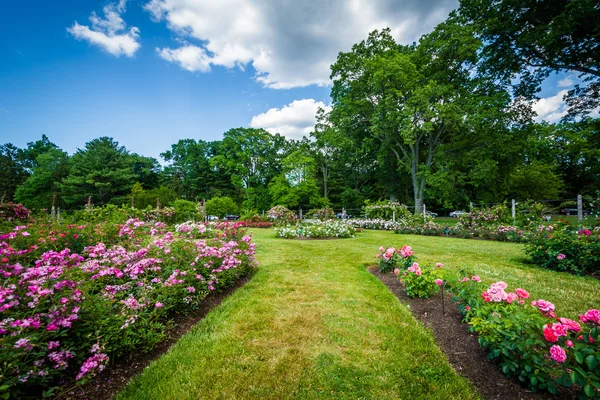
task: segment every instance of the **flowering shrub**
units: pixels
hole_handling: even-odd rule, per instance
[[[348,238],[355,237],[356,231],[353,227],[340,221],[329,220],[327,221],[314,221],[309,223],[305,222],[292,226],[288,225],[284,227],[279,227],[275,228],[276,237],[287,238],[313,238],[317,239],[330,238]]]
[[[399,220],[410,216],[413,214],[408,210],[407,206],[402,204],[398,202],[386,201],[381,201],[371,204],[367,204],[365,207],[365,214],[368,219],[376,219],[393,220],[394,214],[397,220]]]
[[[148,351],[165,337],[165,330],[174,314],[184,314],[196,308],[210,292],[228,286],[255,267],[254,245],[238,226],[229,225],[221,232],[211,233],[212,228],[196,223],[183,223],[170,232],[163,223],[148,223],[132,218],[122,225],[109,229],[114,232],[108,244],[97,240],[77,253],[70,249],[50,250],[50,246],[67,243],[85,244],[86,240],[103,239],[103,231],[95,226],[59,227],[70,234],[54,242],[47,239],[48,229],[60,229],[56,226],[46,227],[20,226],[10,233],[2,235],[0,265],[3,282],[0,290],[0,363],[3,367],[0,379],[0,397],[27,397],[52,396],[58,382],[72,375],[76,381],[81,382],[101,371],[111,358],[119,357],[130,351]],[[34,249],[23,239],[31,240],[40,246]]]
[[[437,282],[436,275],[433,269],[425,267],[422,269],[416,261],[402,273],[398,268],[394,271],[397,276],[399,276],[401,282],[405,289],[408,296],[411,297],[428,298],[439,291],[439,283]]]
[[[508,291],[508,285],[502,281],[494,283],[486,289],[478,277],[462,271],[463,276],[456,281],[448,281],[449,285],[469,326],[470,331],[477,333],[479,343],[489,351],[489,357],[497,361],[504,374],[516,377],[533,390],[545,389],[555,394],[558,385],[570,387],[574,385],[581,389],[583,395],[592,398],[599,398],[600,381],[597,374],[600,357],[600,350],[598,346],[598,329],[600,325],[600,310],[590,310],[580,317],[580,322],[558,317],[554,304],[542,299],[530,301],[530,295],[525,289],[517,288],[512,292]]]
[[[531,236],[530,241],[526,247],[526,251],[534,263],[544,268],[581,274],[592,274],[600,272],[600,230],[597,228],[593,230],[589,229],[576,229],[565,223],[560,223],[553,229],[541,229]]]
[[[479,226],[494,226],[504,224],[510,224],[512,221],[508,207],[505,205],[497,205],[493,207],[473,210],[466,214],[461,215],[458,224],[462,227],[469,229]]]
[[[344,221],[355,228],[360,229],[388,230],[393,230],[397,229],[400,225],[399,223],[390,220],[378,219],[348,219]]]
[[[6,221],[9,222],[20,221],[24,221],[28,219],[30,215],[30,211],[21,204],[9,203],[0,204],[0,222]]]
[[[294,223],[297,219],[296,214],[292,211],[283,206],[275,206],[268,211],[268,217],[276,224],[281,225]]]
[[[324,221],[335,218],[335,213],[333,209],[325,207],[326,208],[315,209],[311,210],[306,214],[312,216],[313,216],[317,219],[323,221]]]
[[[395,248],[391,247],[387,248],[383,246],[379,248],[379,252],[376,257],[379,263],[380,271],[383,272],[395,271],[397,269],[405,270],[413,264],[414,260],[414,253],[411,247],[406,245],[399,248]]]
[[[256,215],[246,218],[243,221],[246,227],[257,228],[269,228],[273,226],[273,223],[268,220],[268,218],[264,218],[260,216]]]

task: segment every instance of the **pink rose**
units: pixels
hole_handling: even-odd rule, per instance
[[[567,329],[568,330],[574,332],[580,332],[581,330],[581,326],[576,321],[566,318],[559,318],[559,320]]]
[[[515,288],[515,292],[519,298],[524,299],[530,298],[528,297],[530,296],[529,294],[526,290],[521,288],[517,288],[516,290]]]
[[[553,345],[550,349],[550,355],[553,360],[557,362],[563,362],[567,359],[566,352],[561,347],[557,345]]]
[[[436,279],[435,281],[436,285],[441,286],[445,283],[444,282],[442,279]]]
[[[594,323],[598,325],[600,325],[600,310],[594,309],[592,309],[587,311],[584,315],[580,315],[579,317],[581,322],[586,323]]]
[[[518,295],[515,293],[508,293],[507,296],[506,300],[508,303],[512,303],[513,301],[518,299]]]
[[[441,263],[436,263],[435,266],[439,268],[443,268],[445,266]]]
[[[567,336],[567,326],[562,324],[563,323],[555,323],[552,325],[552,329],[557,337],[566,336]]]
[[[566,258],[566,255],[565,255],[561,253],[557,255],[557,259],[560,260],[562,260]]]
[[[393,270],[394,274],[394,275],[398,276],[399,274],[399,269],[397,268]]]
[[[481,282],[481,280],[479,276],[474,275],[471,279],[476,282]]]
[[[567,347],[574,347],[574,343],[570,340],[566,340],[565,344],[566,344]]]
[[[548,324],[544,326],[543,331],[544,336],[546,341],[553,343],[555,343],[559,340],[555,332],[552,328],[552,324]]]

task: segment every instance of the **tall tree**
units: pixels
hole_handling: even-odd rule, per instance
[[[333,99],[332,122],[342,131],[359,141],[367,141],[380,148],[380,158],[392,151],[398,165],[410,174],[416,211],[422,210],[427,178],[431,172],[442,145],[452,141],[454,136],[468,132],[472,125],[479,125],[500,119],[510,103],[510,96],[490,81],[476,76],[477,51],[480,45],[469,28],[450,20],[437,26],[432,33],[422,38],[418,45],[404,46],[396,44],[388,29],[371,33],[367,40],[354,45],[350,53],[339,53],[337,61],[332,67],[333,86],[331,95]]]
[[[101,205],[111,202],[116,203],[122,203],[127,201],[127,197],[135,182],[135,175],[132,169],[132,159],[128,151],[111,138],[107,137],[101,137],[88,142],[83,149],[79,149],[71,158],[69,174],[62,182],[60,186],[63,196],[63,200],[69,205],[73,206],[86,204],[90,195],[94,204]]]
[[[16,189],[15,200],[30,208],[39,209],[51,208],[52,204],[59,206],[63,205],[60,195],[60,182],[68,175],[69,169],[69,157],[67,153],[57,148],[50,148],[37,156],[35,162],[32,173],[23,184]]]
[[[0,198],[5,202],[12,201],[17,188],[21,184],[26,180],[29,174],[27,169],[27,165],[24,161],[23,151],[10,143],[7,143],[0,146],[0,175]]]
[[[600,8],[596,0],[533,0],[511,1],[477,0],[461,0],[459,12],[466,22],[474,26],[482,42],[482,70],[510,85],[511,80],[518,77],[517,95],[531,96],[539,89],[541,82],[553,72],[560,71],[571,71],[583,78],[584,84],[570,91],[567,100],[570,107],[569,111],[571,115],[586,114],[600,104]]]

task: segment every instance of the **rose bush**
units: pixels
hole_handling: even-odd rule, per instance
[[[165,337],[166,330],[175,315],[183,315],[195,309],[210,292],[224,288],[252,270],[256,264],[254,246],[250,236],[245,236],[242,228],[233,224],[212,227],[192,222],[181,224],[171,230],[163,223],[147,223],[138,219],[131,219],[118,226],[81,225],[77,226],[19,226],[13,231],[2,235],[0,240],[0,273],[3,277],[0,295],[0,362],[2,369],[0,379],[0,397],[29,397],[58,395],[58,383],[71,378],[81,382],[101,371],[109,360],[133,351],[148,351]],[[77,252],[69,248],[58,248],[69,245],[81,249]]]
[[[530,236],[530,240],[526,247],[526,252],[534,263],[544,268],[581,274],[597,274],[600,270],[600,228],[589,229],[572,227],[567,223],[562,223],[553,228],[540,229]]]
[[[448,281],[447,285],[454,294],[471,332],[477,333],[479,344],[488,350],[490,359],[496,360],[505,375],[516,377],[533,390],[545,389],[556,394],[558,386],[577,387],[583,396],[591,398],[600,398],[600,381],[598,377],[598,366],[600,362],[600,349],[598,345],[598,331],[600,324],[600,310],[590,310],[580,316],[580,322],[556,316],[556,308],[551,302],[541,299],[531,301],[529,293],[525,289],[517,288],[513,291],[508,291],[508,285],[502,281],[494,283],[486,288],[479,278],[462,270],[461,278]]]
[[[386,272],[395,271],[396,269],[403,270],[408,269],[413,263],[415,259],[414,252],[411,247],[405,245],[400,248],[388,247],[380,247],[379,252],[376,256],[379,266],[381,272]]]
[[[357,230],[351,226],[340,221],[329,220],[327,221],[321,221],[305,222],[294,225],[280,226],[274,229],[276,237],[291,239],[292,238],[313,238],[317,239],[332,238],[348,238],[355,237]]]

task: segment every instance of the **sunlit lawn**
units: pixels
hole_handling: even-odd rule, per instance
[[[424,329],[386,288],[364,268],[374,262],[379,246],[412,244],[420,263],[442,262],[448,266],[470,265],[486,282],[505,280],[510,288],[521,287],[528,289],[534,298],[543,298],[555,302],[559,314],[572,316],[589,308],[599,307],[600,281],[540,269],[526,264],[522,245],[488,241],[392,234],[382,231],[367,231],[352,239],[325,241],[300,241],[274,238],[273,231],[255,229],[254,233],[261,265],[252,281],[237,291],[176,344],[172,350],[154,363],[119,395],[120,399],[168,399],[325,398],[338,399],[371,398],[376,399],[475,398],[476,394],[470,384],[454,372],[434,343],[430,332]]]

